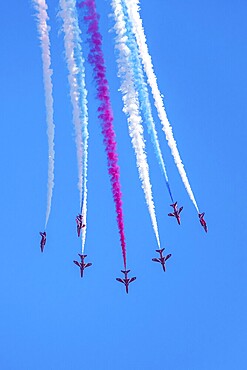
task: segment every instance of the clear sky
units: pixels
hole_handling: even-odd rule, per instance
[[[171,254],[165,275],[159,265],[152,262],[157,247],[140,183],[122,106],[114,50],[113,33],[107,31],[114,25],[108,16],[111,11],[110,1],[97,0],[113,108],[121,171],[128,265],[137,280],[131,285],[129,295],[125,294],[124,287],[116,281],[122,267],[122,258],[100,127],[96,114],[97,106],[90,65],[86,64],[89,95],[89,167],[88,232],[85,252],[93,266],[86,270],[85,279],[80,279],[78,269],[72,262],[80,251],[80,243],[76,235],[75,215],[79,212],[79,194],[77,188],[77,169],[72,114],[60,22],[57,18],[58,1],[48,0],[50,15],[56,134],[55,188],[45,253],[41,255],[39,233],[45,222],[47,169],[47,145],[41,55],[31,0],[11,2],[0,1],[1,23],[0,93],[1,99],[1,215],[0,286],[1,304],[0,327],[0,368],[6,370],[34,369],[39,370],[113,370],[212,370],[246,370],[246,302],[247,255],[246,244],[246,185],[247,47],[246,2],[242,0],[195,1],[141,0],[142,16],[160,88],[165,97],[165,105],[184,164],[201,211],[205,211],[209,229],[208,235],[201,229],[197,214],[182,184],[155,112],[155,118],[174,196],[184,208],[180,228],[168,215],[170,202],[162,175],[155,158],[149,138],[146,134],[148,158],[162,246]]]

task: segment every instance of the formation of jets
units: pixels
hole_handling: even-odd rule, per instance
[[[159,255],[159,257],[152,259],[152,261],[160,263],[162,267],[164,272],[166,271],[166,261],[173,255],[169,254],[163,257],[164,248],[156,250]],[[117,281],[123,283],[125,286],[126,293],[128,294],[129,288],[130,283],[136,280],[136,277],[128,278],[128,274],[131,270],[120,270],[124,274],[124,278],[116,278]],[[85,263],[85,259],[88,255],[78,254],[80,258],[79,262],[75,260],[73,261],[80,269],[80,276],[83,277],[85,268],[92,266],[92,263]],[[175,217],[179,225],[181,225],[180,214],[183,209],[183,207],[178,208],[177,201],[176,203],[169,205],[173,208],[173,212],[167,215],[171,217]],[[80,213],[76,216],[77,234],[79,238],[80,236],[81,230],[86,226],[83,222],[83,217]],[[40,233],[41,239],[40,244],[41,252],[43,253],[46,242],[46,231]],[[208,231],[207,225],[204,217],[205,213],[198,213],[200,223],[206,232]]]
[[[181,224],[180,214],[183,209],[183,207],[178,208],[177,202],[174,202],[176,203],[169,205],[173,208],[173,212],[168,214],[168,216],[176,218],[179,225]],[[205,220],[204,219],[205,212],[198,214],[200,223],[206,232],[208,231],[207,225]]]

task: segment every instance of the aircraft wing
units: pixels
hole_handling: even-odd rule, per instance
[[[92,266],[92,263],[86,263],[85,266],[85,268],[88,267]]]
[[[181,208],[180,206],[179,213],[180,214],[183,209],[183,205]]]
[[[152,261],[156,262],[160,262],[161,261],[157,258],[153,258]]]
[[[73,262],[78,266],[80,267],[80,266],[79,262],[74,260]]]
[[[123,279],[119,278],[116,278],[116,280],[122,283],[124,283]]]
[[[165,257],[165,261],[169,259],[172,255],[173,254],[169,254]]]
[[[131,279],[130,277],[129,283],[134,282],[132,281],[136,280],[136,277],[132,277]]]
[[[168,216],[173,217],[174,217],[174,214],[173,213],[169,213]]]

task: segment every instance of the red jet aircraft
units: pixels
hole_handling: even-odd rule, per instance
[[[116,280],[124,284],[126,289],[126,293],[128,294],[128,290],[129,284],[135,280],[136,280],[136,277],[128,278],[128,273],[131,271],[129,270],[122,270],[120,271],[124,274],[124,278],[123,279],[121,278],[116,278]]]
[[[208,230],[207,225],[205,220],[204,219],[205,212],[201,213],[199,213],[198,216],[199,216],[199,220],[201,224],[205,231],[206,233]]]
[[[173,207],[174,212],[173,213],[169,213],[168,216],[172,217],[176,217],[178,223],[180,226],[180,214],[183,209],[183,207],[180,207],[178,211],[177,204],[177,202],[174,202],[176,203],[169,205],[172,207]]]
[[[165,263],[171,256],[171,254],[169,254],[165,256],[163,256],[163,252],[165,248],[164,248],[160,250],[159,249],[155,251],[157,252],[161,255],[160,256],[159,258],[153,258],[152,261],[161,263],[162,266],[165,273],[166,269]]]
[[[44,249],[46,242],[46,232],[40,232],[41,238],[40,246],[41,250],[42,253],[44,250]]]
[[[83,276],[83,275],[85,268],[92,266],[92,263],[84,263],[84,259],[88,256],[86,255],[84,255],[78,254],[81,259],[81,262],[75,261],[76,260],[72,261],[80,268],[80,274],[82,278]]]
[[[80,236],[81,229],[85,227],[85,224],[83,224],[83,216],[80,214],[79,213],[77,217],[76,215],[77,232],[79,238]]]

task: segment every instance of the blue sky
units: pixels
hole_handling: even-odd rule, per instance
[[[160,88],[165,97],[165,105],[192,187],[201,210],[206,212],[209,231],[207,236],[200,226],[196,212],[184,189],[155,113],[156,122],[174,196],[184,208],[180,227],[168,216],[170,202],[164,181],[147,135],[147,152],[162,246],[173,255],[167,264],[167,273],[163,273],[161,267],[150,260],[155,256],[156,243],[139,180],[122,105],[114,53],[113,33],[107,31],[113,26],[108,16],[111,10],[109,1],[97,1],[114,115],[114,123],[117,136],[124,207],[128,265],[137,280],[130,286],[130,295],[125,295],[123,286],[115,281],[122,267],[121,251],[100,128],[96,113],[97,106],[90,65],[86,64],[90,114],[88,228],[86,252],[93,265],[82,280],[72,261],[80,250],[74,219],[79,210],[79,195],[77,189],[77,170],[71,110],[62,35],[59,31],[60,24],[57,18],[58,1],[49,0],[51,32],[56,134],[55,188],[45,253],[41,256],[39,231],[43,228],[45,216],[47,169],[47,144],[41,58],[34,13],[30,2],[0,2],[1,20],[1,83],[0,87],[2,131],[0,148],[2,161],[1,201],[2,209],[1,227],[0,273],[1,315],[0,368],[5,370],[34,369],[72,369],[197,370],[246,369],[246,257],[246,143],[247,90],[246,1],[227,1],[142,1],[142,16]]]

